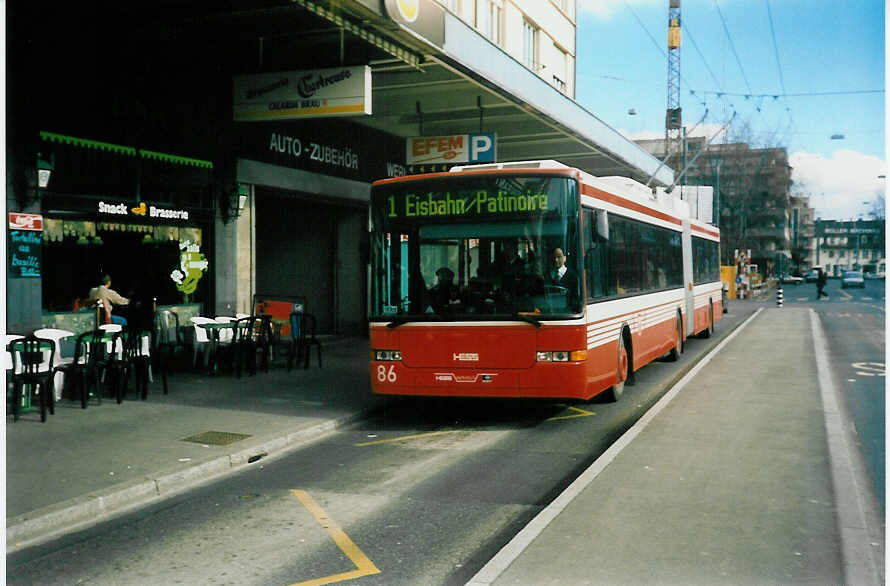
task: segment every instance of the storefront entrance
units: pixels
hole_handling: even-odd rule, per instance
[[[319,333],[335,332],[335,264],[337,256],[336,225],[342,209],[332,205],[297,197],[293,194],[258,187],[256,202],[256,290],[258,294],[305,298],[306,310],[316,316]]]

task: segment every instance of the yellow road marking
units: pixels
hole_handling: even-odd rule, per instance
[[[356,566],[356,570],[327,576],[294,584],[290,586],[318,586],[379,573],[381,572],[374,564],[356,545],[346,534],[304,490],[292,489],[291,491],[307,510],[314,516],[317,521],[328,533],[337,545]]]
[[[572,415],[560,416],[550,418],[545,421],[552,421],[569,419],[581,417],[595,416],[597,414],[595,412],[586,410],[571,406],[567,408],[574,411],[578,413]]]
[[[355,444],[356,446],[361,447],[372,445],[390,443],[434,436],[459,432],[461,430],[443,430],[445,431],[440,431],[409,435],[386,439],[370,441]]]

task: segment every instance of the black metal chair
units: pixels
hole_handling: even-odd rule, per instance
[[[112,361],[113,370],[115,374],[113,378],[117,403],[121,403],[128,390],[131,374],[134,381],[136,391],[142,401],[147,399],[149,369],[151,362],[150,353],[144,353],[142,349],[142,342],[143,332],[137,328],[125,328],[120,337],[123,345],[122,352],[113,356]]]
[[[167,372],[170,364],[174,363],[178,351],[186,349],[185,340],[180,325],[178,314],[170,310],[162,310],[155,313],[152,335],[152,360],[162,378],[163,384],[163,393],[168,395],[168,387]]]
[[[295,361],[304,360],[304,369],[308,369],[310,360],[311,349],[314,345],[317,351],[318,367],[322,368],[322,349],[320,341],[316,337],[316,318],[310,313],[293,311],[290,315],[290,346],[287,364],[288,371],[292,370]]]
[[[80,334],[77,338],[75,344],[74,357],[70,363],[61,364],[55,367],[55,372],[65,373],[65,386],[72,389],[76,386],[82,407],[85,410],[89,402],[90,388],[95,389],[95,395],[99,404],[101,404],[101,394],[99,390],[99,374],[97,359],[104,356],[103,336],[104,332],[100,330],[92,330]]]
[[[50,414],[54,414],[54,369],[52,365],[55,357],[55,345],[52,340],[40,338],[32,334],[26,337],[14,340],[8,344],[11,353],[13,362],[12,377],[12,406],[13,420],[18,422],[23,393],[26,386],[32,388],[32,397],[39,396],[41,422],[46,422],[48,409]]]
[[[246,366],[250,375],[255,375],[257,367],[256,360],[256,354],[258,349],[257,330],[257,317],[252,315],[247,317],[236,320],[234,326],[233,339],[231,344],[232,362],[233,369],[238,377],[241,377],[242,366]]]
[[[255,316],[257,321],[254,326],[255,328],[257,350],[261,355],[261,362],[264,372],[268,373],[275,342],[275,336],[272,321],[273,316],[264,314]]]
[[[110,394],[116,398],[118,404],[121,403],[126,382],[125,378],[128,370],[126,351],[126,334],[123,329],[119,331],[106,331],[104,339],[104,356],[97,355],[95,362],[103,374],[99,380],[106,379],[111,391]]]

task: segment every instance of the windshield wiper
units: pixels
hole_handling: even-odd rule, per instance
[[[385,326],[389,329],[393,329],[401,325],[412,322],[437,321],[441,321],[442,317],[437,314],[426,314],[418,315],[416,314],[412,316],[404,315],[395,317]]]
[[[525,312],[514,312],[513,317],[519,320],[524,321],[533,325],[537,328],[540,328],[542,324],[537,318],[530,314]]]

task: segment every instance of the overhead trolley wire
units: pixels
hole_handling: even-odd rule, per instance
[[[771,10],[770,0],[765,0],[772,41],[781,89],[783,94],[785,94],[784,100],[788,117],[788,130],[794,134],[794,125],[793,114],[789,103],[787,99],[787,91],[785,86],[783,70],[780,58],[776,39],[774,23]]]
[[[746,86],[749,91],[749,94],[753,94],[747,76],[743,67],[739,56],[736,50],[732,37],[730,33],[723,14],[720,8],[718,1],[714,0],[714,4],[719,16],[725,33],[729,42],[731,50],[732,50]]]
[[[843,95],[855,95],[885,93],[885,89],[875,89],[871,90],[841,90],[813,92],[783,93],[751,93],[749,94],[743,93],[707,90],[702,93],[720,96],[732,96],[750,98],[766,98],[770,97],[774,99],[790,97],[813,97]]]
[[[634,18],[647,35],[667,62],[668,57],[663,47],[655,38],[642,21],[631,5],[626,0],[622,0],[625,7],[630,11]],[[696,90],[691,87],[685,77],[681,76],[681,83],[685,84],[691,95],[697,96]],[[705,109],[705,115],[707,115],[708,108],[706,103],[702,101],[702,105]],[[726,102],[733,111],[733,115],[735,115],[735,106],[728,102]],[[704,57],[696,44],[696,49],[704,61]],[[716,76],[711,73],[716,82]],[[684,29],[688,30],[683,24]],[[717,82],[718,87],[721,85]],[[710,70],[705,61],[706,66]]]

